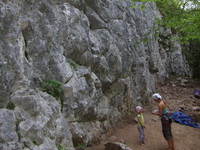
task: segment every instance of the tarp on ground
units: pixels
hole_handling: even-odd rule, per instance
[[[182,125],[185,125],[193,127],[200,129],[200,127],[198,123],[190,116],[178,111],[179,112],[173,112],[170,117],[170,119],[171,117],[173,121]]]

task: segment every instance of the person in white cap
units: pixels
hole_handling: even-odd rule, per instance
[[[168,149],[171,150],[175,150],[173,136],[171,130],[171,125],[172,121],[170,117],[169,111],[166,103],[162,98],[162,96],[158,93],[156,93],[152,95],[152,99],[157,103],[158,103],[158,109],[157,111],[153,111],[152,114],[159,116],[160,116],[162,124],[162,130],[164,138],[167,140],[168,145]]]
[[[139,134],[139,141],[141,146],[145,145],[144,138],[145,138],[144,131],[145,126],[144,125],[144,121],[143,112],[142,114],[143,108],[141,106],[137,106],[135,109],[137,113],[137,120],[138,124],[137,127]]]

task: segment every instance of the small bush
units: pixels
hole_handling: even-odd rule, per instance
[[[75,149],[78,150],[84,150],[88,147],[84,144],[78,144],[78,147],[77,145]]]
[[[47,92],[49,94],[55,97],[55,98],[59,98],[61,94],[61,90],[62,92],[61,87],[62,83],[58,82],[60,81],[52,80],[47,80],[41,83],[41,89],[43,92]]]
[[[58,150],[68,150],[62,146],[63,145],[58,144],[56,145]]]
[[[7,109],[14,110],[15,106],[14,103],[10,102],[7,104],[6,110]]]

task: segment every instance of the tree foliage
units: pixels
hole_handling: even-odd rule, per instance
[[[183,42],[187,42],[190,40],[196,39],[200,40],[200,29],[199,31],[200,25],[200,1],[196,0],[131,0],[133,3],[138,2],[154,2],[156,3],[158,8],[163,16],[162,21],[161,20],[160,24],[166,27],[171,28],[178,34],[180,35],[180,39],[179,40]]]
[[[133,2],[133,9],[134,7],[134,3],[137,2],[155,2],[157,6],[163,17],[158,23],[157,21],[158,24],[167,28],[171,28],[174,33],[178,35],[179,38],[177,40],[184,45],[188,45],[185,52],[186,56],[187,57],[193,71],[194,78],[200,78],[200,47],[199,49],[200,41],[200,0],[129,0]]]

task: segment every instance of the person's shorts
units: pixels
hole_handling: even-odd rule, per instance
[[[171,130],[171,125],[172,121],[170,117],[169,118],[170,114],[166,114],[161,116],[162,128],[163,135],[166,140],[168,140],[173,137]]]

